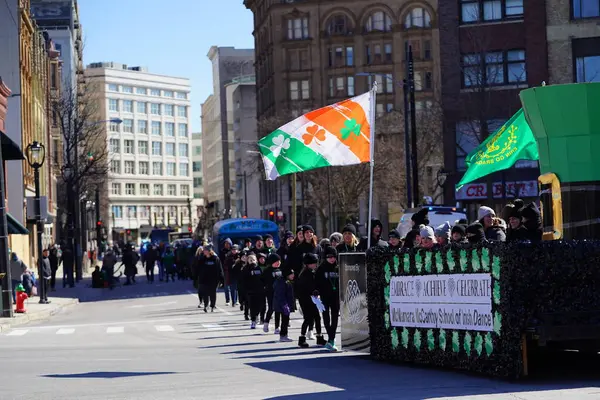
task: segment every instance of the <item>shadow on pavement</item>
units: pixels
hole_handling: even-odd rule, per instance
[[[314,350],[304,350],[297,348],[290,348],[297,351],[294,353],[284,353],[276,354],[278,353],[273,354],[273,353],[257,355],[249,356],[233,357],[233,359],[264,359],[280,357],[288,357],[308,355],[315,355],[319,354],[323,355],[326,354],[330,354],[326,350],[322,349]],[[270,351],[268,350],[264,350],[263,352]],[[310,361],[314,361],[314,359]]]
[[[263,336],[261,333],[242,335],[237,335],[227,336],[227,340],[228,339],[251,337]],[[203,337],[196,339],[199,340],[208,340],[212,339],[217,340],[223,340],[223,336],[209,336],[207,337]],[[191,333],[199,333],[196,331],[192,331],[194,332],[188,332]],[[219,331],[214,331],[217,332]]]
[[[545,365],[544,369],[539,369],[534,377],[516,382],[510,382],[472,375],[460,372],[408,365],[395,365],[373,361],[366,356],[357,355],[337,356],[333,355],[312,359],[283,360],[248,363],[251,367],[287,375],[327,385],[341,390],[335,391],[276,397],[272,399],[353,399],[364,398],[375,399],[402,398],[403,400],[446,399],[457,396],[498,395],[498,399],[507,398],[506,394],[560,390],[570,390],[590,388],[596,389],[600,384],[598,367],[600,359],[594,358],[584,360],[575,353],[553,357],[551,365],[547,360],[536,360],[534,365]],[[577,393],[562,393],[563,398],[578,398]],[[271,358],[278,355],[270,355],[263,358]],[[539,398],[551,398],[549,392],[547,396]]]
[[[80,378],[85,379],[92,378],[107,379],[122,378],[133,377],[146,376],[161,375],[165,375],[178,374],[175,372],[136,372],[114,371],[99,371],[95,372],[91,372],[74,374],[56,374],[42,375],[42,377],[49,378]]]

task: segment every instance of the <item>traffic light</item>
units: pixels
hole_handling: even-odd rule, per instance
[[[131,230],[127,229],[129,230],[126,230],[126,234],[129,235],[131,234]]]
[[[102,221],[97,221],[97,226],[98,228],[102,227]]]
[[[192,226],[188,227],[188,232],[191,233],[192,231],[192,227],[190,227]]]

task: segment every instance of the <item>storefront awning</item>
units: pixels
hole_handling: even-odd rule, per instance
[[[2,156],[3,161],[18,160],[24,160],[25,158],[18,144],[16,143],[4,133],[5,132],[0,131],[0,141]]]
[[[8,234],[27,234],[29,233],[28,229],[24,226],[18,221],[9,213],[7,213],[7,224]]]

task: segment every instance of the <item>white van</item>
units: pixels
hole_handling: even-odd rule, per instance
[[[397,229],[403,239],[412,228],[411,216],[423,208],[428,208],[428,218],[430,222],[429,226],[435,228],[443,224],[447,221],[453,226],[459,219],[467,219],[466,214],[466,210],[454,207],[440,206],[425,206],[423,207],[407,209],[403,216],[401,218],[397,228]]]

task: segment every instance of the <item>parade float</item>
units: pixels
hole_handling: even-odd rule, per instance
[[[541,86],[520,93],[524,114],[538,145],[541,175],[539,179],[544,227],[544,242],[488,243],[480,245],[457,245],[431,250],[416,249],[393,251],[373,247],[367,256],[367,297],[371,356],[380,360],[421,364],[473,371],[500,377],[518,378],[529,374],[528,357],[532,350],[558,347],[596,352],[600,350],[600,247],[600,187],[600,168],[595,163],[594,151],[600,147],[600,83]]]

